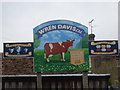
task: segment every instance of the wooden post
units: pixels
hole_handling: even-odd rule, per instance
[[[42,74],[41,73],[37,73],[37,90],[42,90]]]
[[[88,88],[88,71],[84,71],[83,74],[82,78],[83,84],[83,90],[89,89]]]
[[[2,90],[2,76],[0,76],[0,90]]]
[[[0,90],[2,90],[2,53],[0,53]]]

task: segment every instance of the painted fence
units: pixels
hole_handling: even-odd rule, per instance
[[[83,90],[82,78],[82,74],[71,74],[65,75],[66,74],[62,75],[43,75],[42,78],[43,86],[42,84],[43,90],[46,89],[56,89],[54,90],[61,89],[61,90],[68,89],[78,89]],[[10,89],[14,90],[13,89],[22,90],[20,89],[25,90],[23,89],[28,90],[37,90],[37,88],[36,75],[23,75],[19,76],[21,75],[15,76],[16,75],[12,75],[8,76],[4,76],[3,79],[3,83],[2,85],[4,90]],[[96,87],[97,89],[98,90],[102,90],[100,89],[108,90],[108,83],[110,76],[109,74],[94,74],[96,75],[89,74],[88,76],[89,82],[89,86],[90,90],[95,90]]]

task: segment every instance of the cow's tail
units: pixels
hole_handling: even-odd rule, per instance
[[[44,59],[46,59],[46,52],[44,48]]]

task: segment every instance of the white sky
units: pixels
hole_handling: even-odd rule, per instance
[[[0,33],[0,52],[4,51],[3,50],[3,47],[1,47],[3,42],[32,42],[33,40],[33,28],[40,24],[51,20],[62,19],[71,20],[82,24],[88,27],[90,27],[89,26],[88,22],[93,19],[95,19],[95,21],[93,23],[94,29],[93,27],[93,32],[96,36],[95,40],[117,40],[118,38],[118,5],[117,1],[119,0],[104,0],[101,2],[102,0],[84,0],[84,3],[83,0],[73,0],[57,0],[60,2],[55,2],[55,0],[51,0],[51,2],[48,0],[44,0],[44,1],[44,2],[38,2],[38,1],[38,0],[28,0],[3,0],[0,4]],[[39,0],[40,1],[43,1],[43,0]],[[89,32],[90,34],[90,29]]]

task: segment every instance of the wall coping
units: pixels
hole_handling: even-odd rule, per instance
[[[46,74],[48,75],[42,74],[42,77],[53,77],[53,76],[55,77],[64,76],[62,77],[67,76],[82,76],[82,74]],[[0,75],[0,77],[37,77],[37,75]],[[88,76],[110,76],[112,74],[88,74]]]

